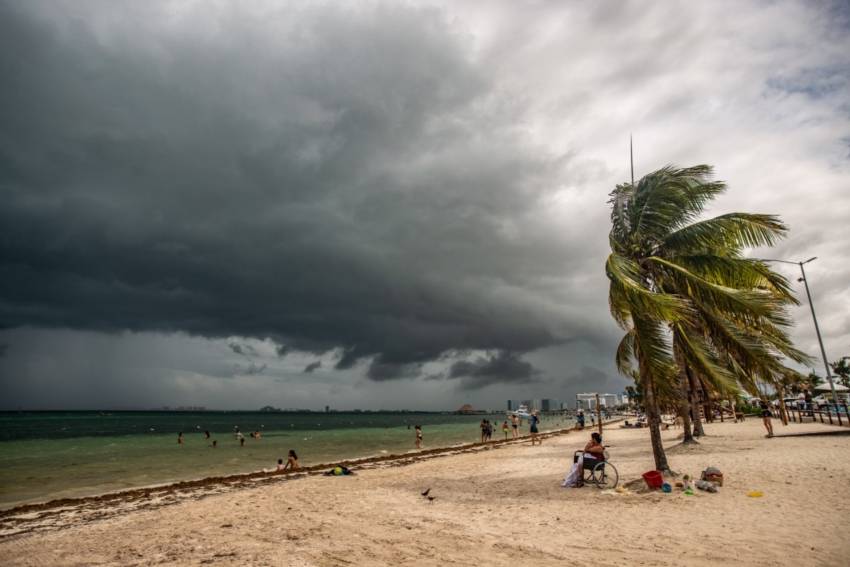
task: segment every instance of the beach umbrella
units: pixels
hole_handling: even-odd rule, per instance
[[[819,391],[830,391],[831,387],[828,382],[818,386],[813,389]],[[835,391],[846,391],[850,390],[850,388],[837,383],[833,383]]]

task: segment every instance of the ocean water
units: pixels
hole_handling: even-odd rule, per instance
[[[480,422],[485,418],[498,424],[492,438],[501,439],[505,414],[468,416],[436,413],[344,413],[208,412],[60,412],[0,413],[0,509],[61,498],[90,496],[124,489],[271,469],[293,449],[298,454],[300,467],[380,455],[415,452],[415,425],[422,425],[424,450],[480,441]],[[573,420],[550,417],[541,421],[541,431],[572,426]],[[244,447],[234,436],[236,426],[246,436]],[[259,440],[248,436],[253,430],[262,433]],[[178,432],[183,432],[184,444],[177,444]],[[528,424],[520,428],[521,434],[528,434]],[[210,440],[204,440],[204,431],[210,431]],[[210,446],[213,439],[218,441],[218,447]]]

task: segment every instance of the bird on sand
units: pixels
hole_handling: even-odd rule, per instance
[[[427,498],[432,505],[433,501],[438,497],[434,496],[428,496]]]
[[[431,489],[432,488],[430,488],[425,491],[421,493],[423,497],[427,497]]]

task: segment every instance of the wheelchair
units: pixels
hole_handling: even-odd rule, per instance
[[[611,489],[616,488],[619,478],[618,472],[614,465],[609,462],[609,456],[606,445],[606,449],[603,453],[603,459],[595,459],[585,458],[583,469],[583,482],[586,485],[592,482],[600,489],[606,488]],[[574,463],[577,463],[579,458],[585,451],[580,450],[575,452],[574,457]]]

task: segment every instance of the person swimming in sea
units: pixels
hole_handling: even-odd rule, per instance
[[[179,444],[183,444],[183,433],[179,431],[177,443]]]

